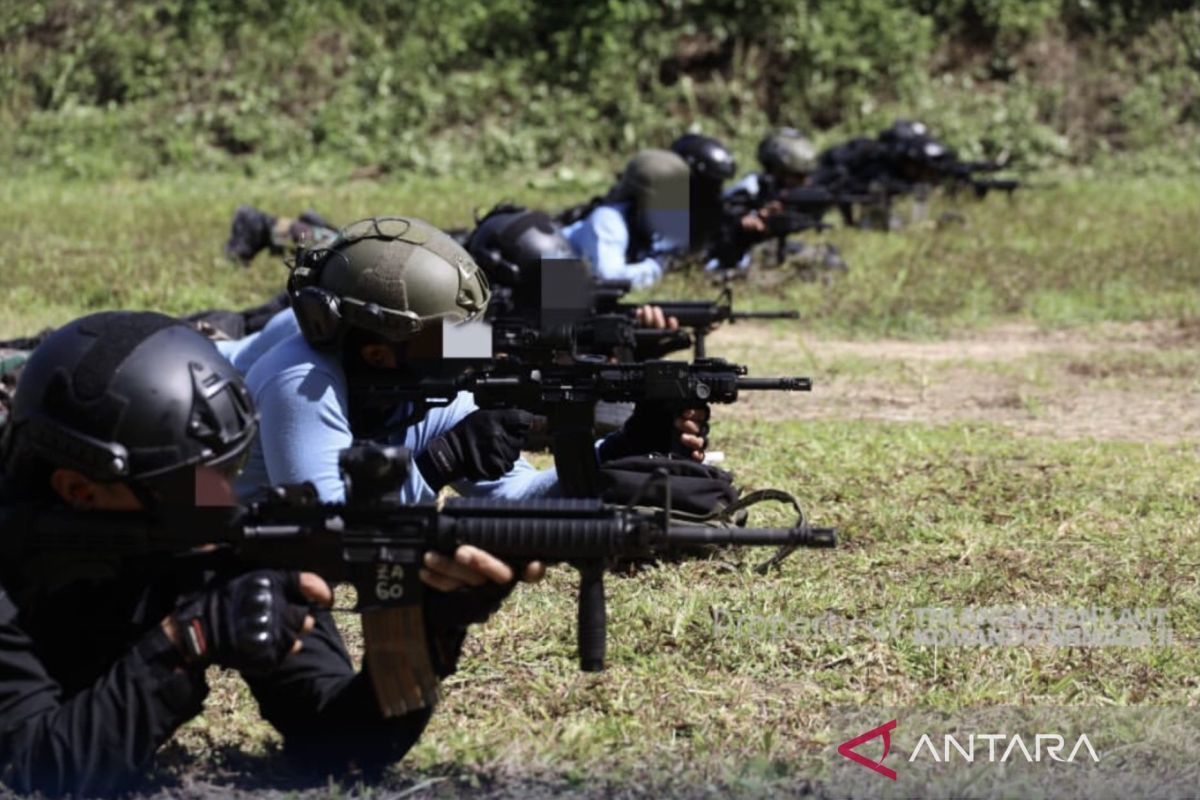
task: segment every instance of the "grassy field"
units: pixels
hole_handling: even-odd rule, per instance
[[[916,227],[891,235],[836,230],[829,235],[850,264],[850,273],[827,285],[771,272],[737,291],[741,306],[800,308],[801,324],[739,325],[711,336],[709,352],[749,363],[753,374],[811,374],[817,385],[811,397],[759,398],[717,412],[713,440],[746,488],[778,486],[795,492],[815,522],[840,527],[839,549],[796,554],[779,572],[760,577],[748,568],[765,554],[736,554],[610,578],[610,668],[601,675],[580,674],[574,660],[574,574],[557,569],[543,585],[521,588],[496,618],[474,635],[442,709],[383,794],[445,795],[478,790],[523,797],[571,790],[588,794],[817,794],[835,759],[831,716],[844,706],[964,709],[991,706],[1200,706],[1200,466],[1200,195],[1188,181],[1068,177],[1058,187],[964,205],[965,224]],[[263,256],[249,271],[232,268],[218,254],[232,208],[245,201],[292,213],[310,205],[342,221],[370,213],[417,213],[444,225],[461,225],[502,195],[459,184],[353,182],[333,188],[199,177],[188,181],[83,185],[10,182],[0,188],[0,226],[7,248],[0,336],[28,332],[85,311],[120,306],[183,311],[254,303],[281,284],[285,270]],[[918,643],[906,626],[881,637],[888,621],[925,607],[1014,606],[1166,609],[1174,642],[1146,648],[928,646]],[[287,784],[273,732],[261,722],[238,679],[216,675],[207,714],[183,729],[163,758],[164,793],[198,795]],[[573,182],[510,182],[507,198],[552,207],[586,195],[604,176]],[[697,277],[669,275],[660,297],[713,292]],[[833,628],[805,623],[822,615],[840,621]],[[767,511],[757,521],[782,522],[780,511]],[[344,626],[355,641],[357,621],[347,615]]]

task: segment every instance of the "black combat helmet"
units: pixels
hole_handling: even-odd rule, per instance
[[[239,467],[257,431],[257,417],[241,376],[204,336],[178,320],[151,312],[104,312],[80,318],[54,331],[30,356],[19,381],[10,418],[0,444],[0,465],[9,477],[20,477],[58,467],[72,468],[99,482],[119,481],[127,483],[144,503],[181,499],[176,490],[195,487],[193,467],[204,465],[232,474]]]
[[[955,160],[955,152],[931,136],[928,127],[919,121],[899,119],[879,134],[878,141],[885,145],[894,156],[908,161],[918,168],[932,167],[941,162]]]
[[[928,127],[920,121],[903,119],[896,119],[891,126],[881,131],[878,138],[881,142],[890,143],[904,143],[930,138]]]
[[[467,239],[466,249],[475,261],[485,272],[492,283],[498,286],[516,287],[532,279],[543,258],[576,258],[575,252],[558,227],[546,213],[511,205],[499,205],[487,213]]]
[[[673,142],[669,149],[684,159],[694,176],[719,182],[732,178],[736,172],[736,162],[731,152],[721,141],[712,137],[689,133],[680,137]]]

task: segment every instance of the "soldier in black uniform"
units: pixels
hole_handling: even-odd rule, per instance
[[[283,734],[285,753],[316,775],[373,774],[402,757],[429,722],[430,708],[384,719],[366,671],[356,673],[328,609],[333,595],[318,575],[216,564],[202,553],[152,561],[86,548],[87,528],[124,511],[158,526],[185,525],[197,505],[228,500],[229,486],[257,432],[256,416],[241,377],[204,337],[177,320],[153,313],[108,312],[79,319],[50,334],[26,362],[0,448],[0,782],[17,791],[91,796],[125,791],[144,773],[155,753],[183,723],[200,713],[208,690],[204,672],[211,663],[241,672],[266,719]],[[514,578],[509,566],[474,548],[460,548],[454,558],[426,559],[426,626],[434,669],[443,676],[453,672],[468,624],[485,620],[510,590]],[[23,541],[56,528],[43,522],[52,510],[84,521],[81,549],[67,553],[24,546]],[[522,578],[536,581],[543,569],[535,563]]]

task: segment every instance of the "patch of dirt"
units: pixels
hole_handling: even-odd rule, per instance
[[[865,341],[825,340],[744,323],[717,333],[710,349],[751,365],[751,374],[765,375],[780,370],[810,372],[815,384],[812,394],[750,393],[720,413],[743,419],[864,419],[933,423],[980,421],[1005,425],[1021,433],[1065,439],[1089,438],[1149,442],[1200,440],[1200,372],[1188,365],[1153,360],[1169,350],[1194,351],[1197,332],[1174,323],[1104,324],[1086,329],[1046,332],[1029,325],[1006,325],[959,338],[928,342],[893,340]],[[837,359],[877,362],[879,366],[837,371]],[[829,376],[820,374],[823,362],[832,366]]]
[[[767,350],[778,353],[810,352],[819,358],[854,357],[864,359],[928,362],[947,361],[989,361],[1010,362],[1036,355],[1056,353],[1079,356],[1115,351],[1144,352],[1180,347],[1200,342],[1200,329],[1167,322],[1107,323],[1083,329],[1043,331],[1029,324],[1008,324],[950,339],[921,341],[887,339],[866,341],[819,339],[796,332],[789,334],[782,325],[770,331],[762,323],[740,322],[712,335],[712,347],[719,350],[735,349],[750,352]]]

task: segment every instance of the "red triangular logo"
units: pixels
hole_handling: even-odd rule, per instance
[[[884,766],[882,762],[887,756],[890,750],[890,732],[897,727],[897,720],[893,720],[864,733],[839,745],[837,749],[838,753],[894,781],[897,780],[897,773],[893,770]],[[884,748],[883,754],[878,762],[871,760],[853,750],[866,741],[882,736]]]

